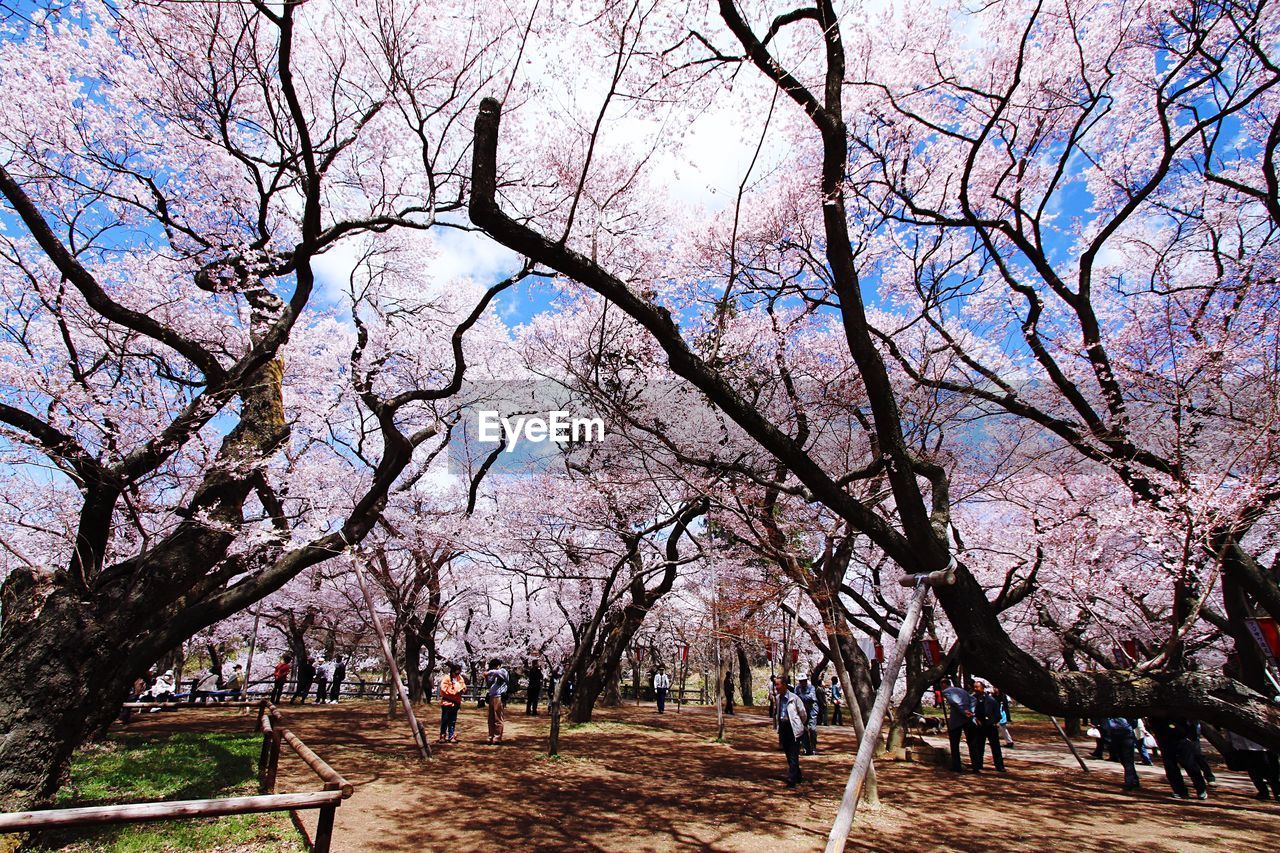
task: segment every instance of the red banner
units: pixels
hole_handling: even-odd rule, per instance
[[[884,649],[881,643],[875,643],[874,650],[875,659],[877,663],[883,663],[884,659]]]
[[[1274,661],[1280,660],[1280,630],[1274,617],[1258,617],[1258,618],[1245,619],[1249,629],[1262,650]]]
[[[799,651],[796,647],[791,650],[791,655],[792,663],[794,664],[798,663],[799,655]]]
[[[923,649],[924,655],[927,665],[931,667],[939,664],[942,660],[942,656],[940,644],[938,640],[933,638],[926,638],[923,643]]]
[[[688,651],[688,645],[684,645],[680,647],[681,661],[687,661]]]

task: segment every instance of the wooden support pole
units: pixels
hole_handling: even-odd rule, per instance
[[[361,558],[356,554],[351,561],[364,598],[388,668],[388,672],[399,695],[406,714],[413,738],[423,759],[430,760],[431,754],[430,745],[419,726],[406,689],[402,681],[383,627],[377,614],[375,605],[361,566]]]
[[[312,853],[329,853],[332,842],[333,830],[337,804],[322,807],[319,812],[315,836],[312,840]],[[325,785],[325,790],[338,790],[332,782]]]
[[[1082,771],[1086,773],[1089,772],[1086,764],[1067,735],[1054,716],[1048,716],[1058,733],[1064,741],[1077,761]]]
[[[50,828],[201,817],[207,817],[338,806],[342,798],[341,791],[312,792],[239,797],[216,799],[129,804],[8,813],[0,814],[0,833],[29,831]]]
[[[283,739],[320,779],[326,783],[326,790],[337,790],[341,792],[344,799],[350,797],[354,790],[353,786],[308,747],[292,732],[288,730],[282,730]]]
[[[826,853],[843,853],[851,829],[863,784],[880,740],[880,735],[896,681],[909,645],[921,618],[923,601],[928,592],[929,586],[923,577],[917,577],[893,652],[885,662],[881,684],[870,712],[849,779],[826,846]]]

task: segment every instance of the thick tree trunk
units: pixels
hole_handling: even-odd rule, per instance
[[[911,718],[920,707],[923,696],[935,679],[941,675],[946,663],[932,669],[925,668],[922,644],[916,640],[908,647],[906,669],[906,690],[899,704],[892,710],[886,748],[890,753],[903,747]]]
[[[92,613],[72,594],[57,588],[43,603],[38,616],[6,610],[0,646],[0,781],[0,810],[21,810],[48,800],[63,782],[72,754],[91,731],[106,728],[134,678],[145,672],[148,661],[129,666],[128,654],[116,642],[104,642],[104,634],[93,630]],[[14,576],[6,584],[6,600],[14,596],[21,585],[29,596],[37,594],[26,576]]]
[[[738,663],[738,674],[742,706],[754,706],[752,678],[749,659],[745,649],[740,642],[735,642],[735,646]]]
[[[410,627],[404,631],[404,640],[405,658],[404,662],[405,684],[411,702],[418,703],[422,701],[423,695],[423,681],[421,675],[421,658],[422,644],[417,632]]]

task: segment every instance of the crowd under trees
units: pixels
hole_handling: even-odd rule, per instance
[[[794,5],[758,2],[417,3],[410,0],[159,1],[0,3],[0,455],[0,804],[15,808],[53,796],[76,749],[106,729],[137,677],[176,655],[197,652],[214,665],[257,639],[262,666],[279,652],[357,655],[379,619],[418,699],[443,661],[558,667],[577,688],[564,713],[580,722],[660,663],[675,671],[684,650],[750,695],[750,669],[799,646],[867,712],[879,677],[868,643],[892,644],[908,598],[899,576],[955,567],[911,643],[887,739],[899,743],[920,694],[958,665],[1042,712],[1078,717],[1175,712],[1280,748],[1277,667],[1254,637],[1255,620],[1280,617],[1280,285],[1280,17],[1269,0],[1111,3],[1095,0]],[[520,417],[559,409],[605,420],[605,439],[515,448],[476,441],[475,416],[484,408]],[[355,581],[359,564],[379,609],[370,614]]]

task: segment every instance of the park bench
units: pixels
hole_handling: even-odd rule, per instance
[[[259,712],[255,728],[263,734],[258,770],[258,794],[251,796],[179,801],[151,802],[0,813],[0,833],[30,832],[45,829],[149,821],[213,817],[288,810],[293,823],[315,853],[328,853],[331,846],[335,814],[342,801],[352,795],[354,787],[308,747],[293,733],[280,725],[280,712],[267,701],[224,701],[219,707],[228,708],[258,707]],[[280,794],[275,790],[281,744],[287,745],[323,783],[323,790]],[[318,808],[319,816],[314,837],[310,838],[297,813]],[[192,708],[189,703],[171,702],[160,705],[175,710]],[[155,707],[156,703],[126,703],[126,707],[144,708]]]

